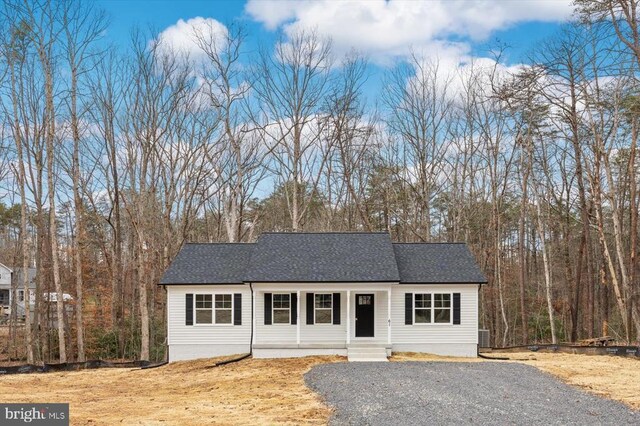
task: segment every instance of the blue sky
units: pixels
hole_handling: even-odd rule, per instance
[[[274,45],[279,39],[302,29],[312,28],[321,35],[332,38],[336,59],[355,49],[370,58],[369,76],[364,89],[365,100],[372,102],[379,98],[384,70],[407,58],[412,51],[439,61],[439,69],[451,75],[472,60],[491,58],[489,51],[498,43],[510,46],[502,65],[510,66],[525,62],[529,50],[545,38],[553,34],[572,13],[571,0],[94,0],[108,13],[111,22],[105,40],[119,45],[125,50],[130,40],[130,32],[136,26],[156,32],[175,46],[188,50],[198,49],[187,40],[193,37],[193,26],[206,22],[224,30],[230,23],[239,22],[246,28],[249,36],[245,44],[245,52],[250,56],[261,44]],[[484,65],[495,63],[485,59]]]
[[[511,64],[520,62],[530,47],[554,32],[571,11],[570,0],[412,0],[408,1],[394,0],[285,0],[95,0],[109,14],[111,21],[107,36],[108,40],[125,46],[132,28],[139,26],[161,32],[183,20],[188,23],[190,19],[199,17],[216,20],[224,25],[234,21],[241,21],[249,31],[248,49],[255,47],[258,42],[272,42],[280,32],[285,35],[302,28],[315,28],[323,35],[331,37],[339,54],[353,48],[370,55],[375,65],[388,66],[403,58],[411,48],[436,54],[440,58],[481,57],[486,55],[486,49],[497,39],[513,47],[508,60]]]

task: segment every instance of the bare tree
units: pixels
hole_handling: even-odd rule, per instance
[[[69,112],[71,136],[73,143],[71,172],[75,212],[75,229],[74,252],[76,291],[76,327],[78,352],[77,357],[79,361],[85,361],[83,307],[83,274],[82,270],[83,262],[82,257],[84,234],[83,219],[84,211],[81,190],[83,184],[81,178],[80,152],[81,136],[81,124],[82,113],[78,111],[78,102],[79,80],[89,69],[89,62],[95,53],[91,51],[92,47],[101,36],[107,25],[104,13],[93,9],[90,4],[71,0],[64,9],[62,19],[65,36],[65,53],[70,72],[69,103]]]
[[[398,142],[404,146],[403,152],[406,183],[416,201],[413,217],[405,225],[411,229],[417,239],[430,242],[432,233],[432,203],[445,172],[445,158],[449,145],[452,120],[453,100],[451,93],[453,76],[445,74],[440,68],[438,61],[424,59],[413,53],[408,64],[401,65],[388,75],[383,97],[384,102],[389,110],[388,127],[398,136]]]
[[[331,49],[330,41],[319,37],[316,33],[304,31],[291,36],[288,41],[281,40],[276,46],[273,53],[263,49],[253,72],[258,77],[254,83],[257,99],[260,104],[262,117],[256,117],[258,123],[263,122],[262,131],[272,154],[273,168],[285,191],[291,219],[291,231],[301,231],[304,216],[309,205],[310,199],[305,188],[308,184],[311,194],[315,191],[323,166],[327,159],[329,148],[321,138],[321,127],[324,122],[320,119],[323,100],[330,83]]]
[[[228,241],[233,242],[241,241],[244,236],[244,226],[247,203],[252,196],[265,171],[263,164],[266,152],[261,143],[258,130],[252,128],[249,95],[252,88],[252,79],[244,73],[241,61],[246,36],[244,28],[233,25],[226,34],[218,34],[210,22],[204,32],[202,28],[195,34],[196,42],[207,58],[200,70],[204,82],[203,89],[205,98],[213,109],[220,124],[216,144],[221,151],[214,165],[217,178],[221,184],[218,194],[222,202],[222,214]]]

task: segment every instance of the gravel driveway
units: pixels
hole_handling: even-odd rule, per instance
[[[434,424],[613,424],[620,425],[629,424],[640,425],[640,412],[634,411],[619,403],[592,395],[565,384],[534,367],[520,364],[490,362],[474,363],[420,362],[391,362],[387,363],[335,363],[316,366],[305,375],[306,384],[324,397],[327,403],[336,409],[331,424],[385,425]]]

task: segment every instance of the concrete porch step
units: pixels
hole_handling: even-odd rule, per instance
[[[383,346],[359,346],[350,346],[347,351],[348,357],[348,361],[353,362],[388,362],[386,348]]]

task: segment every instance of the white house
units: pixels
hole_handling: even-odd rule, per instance
[[[185,244],[162,278],[160,284],[166,286],[169,360],[173,361],[251,352],[255,358],[290,357],[323,354],[348,355],[350,360],[384,360],[393,351],[408,351],[473,357],[477,355],[478,333],[478,295],[480,287],[486,281],[465,243],[392,243],[388,233],[265,233],[254,243]]]
[[[25,300],[28,301],[30,308],[34,306],[36,285],[35,278],[36,271],[35,268],[28,268],[27,272],[29,283],[29,293],[26,297],[22,281],[22,268],[18,268],[12,269],[0,263],[0,319],[5,316],[9,315],[12,303],[13,296],[12,287],[12,281],[16,283],[16,305],[18,316],[23,316],[25,311]]]
[[[1,263],[0,264],[0,310],[4,307],[8,307],[10,305],[11,295],[11,285],[13,270]]]

